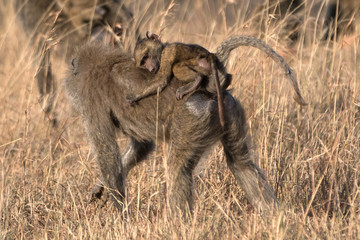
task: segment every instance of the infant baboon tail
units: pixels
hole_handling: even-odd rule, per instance
[[[278,53],[274,51],[271,47],[261,40],[253,37],[247,36],[232,36],[221,43],[217,49],[215,54],[221,62],[225,63],[229,56],[231,51],[238,47],[243,46],[251,46],[259,49],[264,52],[282,67],[285,71],[286,75],[290,81],[295,91],[296,95],[294,96],[294,100],[301,105],[307,105],[307,104],[303,97],[299,88],[298,82],[296,77],[293,71],[282,57]]]
[[[214,78],[215,76],[215,83],[217,95],[218,107],[220,124],[224,130],[225,126],[225,120],[224,113],[223,94],[223,89],[220,85],[218,70],[214,63],[214,59],[212,59],[211,62],[211,68],[213,73],[212,74]]]

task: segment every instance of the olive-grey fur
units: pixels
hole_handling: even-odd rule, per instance
[[[120,50],[95,44],[87,44],[78,50],[73,66],[73,70],[65,81],[65,88],[70,101],[82,116],[85,128],[102,173],[102,181],[111,191],[115,203],[120,209],[125,198],[125,180],[130,169],[145,159],[152,150],[157,136],[164,136],[169,148],[168,168],[169,176],[168,190],[169,202],[171,211],[184,213],[188,209],[192,209],[192,200],[193,170],[206,150],[220,140],[224,148],[227,164],[252,205],[260,211],[267,211],[277,207],[278,201],[261,170],[257,167],[249,150],[247,128],[245,112],[240,103],[226,91],[224,95],[224,103],[226,123],[224,131],[220,126],[217,103],[204,92],[198,91],[180,100],[176,100],[176,91],[181,83],[174,78],[159,96],[153,95],[140,102],[135,106],[131,107],[124,101],[126,94],[133,88],[140,89],[153,79],[155,75],[136,67],[132,59]],[[128,136],[130,140],[125,150],[121,155],[116,139],[117,130]],[[91,192],[92,197],[101,192],[102,186],[96,185]],[[158,141],[162,142],[162,137],[158,137]]]

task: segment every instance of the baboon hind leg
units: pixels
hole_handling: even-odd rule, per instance
[[[205,99],[204,94],[196,93],[189,97],[185,103],[180,105],[180,109],[176,109],[173,119],[170,132],[170,152],[168,161],[169,171],[169,180],[168,193],[170,209],[173,215],[179,213],[183,216],[188,216],[192,209],[193,195],[193,171],[202,155],[206,149],[214,144],[220,137],[222,131],[218,122],[217,104],[216,101]]]
[[[225,132],[221,140],[222,144],[223,144],[227,163],[231,171],[234,175],[238,183],[241,187],[250,203],[261,212],[265,211],[266,212],[275,209],[278,205],[278,201],[264,175],[262,171],[252,160],[249,151],[247,137],[246,115],[243,109],[239,102],[234,99],[228,94],[226,94],[224,100],[226,119]]]
[[[135,166],[145,159],[152,150],[153,150],[154,146],[153,142],[146,141],[140,142],[131,137],[127,146],[123,153],[121,154],[121,158],[124,178],[125,180],[130,170]],[[96,200],[101,198],[104,191],[104,180],[99,180],[92,189],[89,194],[88,203]]]
[[[187,84],[183,86],[178,88],[176,92],[176,96],[177,100],[179,100],[183,98],[186,95],[194,91],[200,87],[202,80],[203,77],[201,75],[197,75],[194,79],[194,81]]]
[[[181,81],[187,83],[187,84],[177,89],[176,96],[177,100],[182,99],[186,95],[194,91],[200,87],[204,76],[208,76],[211,72],[211,68],[210,64],[207,59],[203,58],[199,60],[198,58],[192,58],[175,64],[173,67],[173,73],[176,78]]]

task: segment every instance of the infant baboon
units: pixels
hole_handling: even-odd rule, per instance
[[[84,43],[89,40],[107,41],[110,42],[115,38],[120,40],[129,33],[133,19],[131,12],[120,1],[112,0],[27,0],[15,0],[15,8],[18,12],[18,17],[25,32],[31,39],[32,44],[36,47],[39,59],[39,68],[36,77],[41,98],[40,99],[46,115],[52,115],[53,106],[56,94],[56,83],[52,74],[51,59],[54,49],[57,54],[67,52],[67,58],[71,56],[74,52],[75,47]],[[56,121],[55,116],[49,116],[55,125]],[[64,51],[56,51],[59,46]]]
[[[177,90],[177,97],[181,93],[188,93],[196,89],[200,86],[201,80],[205,77],[210,78],[205,87],[208,92],[213,92],[219,88],[216,88],[218,81],[217,77],[208,77],[213,75],[211,69],[216,73],[219,72],[220,85],[225,88],[230,84],[231,76],[226,73],[226,69],[222,63],[226,61],[229,55],[230,51],[240,46],[251,46],[260,49],[278,63],[285,71],[285,73],[291,82],[296,93],[295,98],[296,102],[302,105],[307,105],[301,94],[296,77],[291,69],[282,57],[278,54],[268,45],[259,39],[247,36],[237,36],[231,37],[220,44],[215,54],[210,53],[205,49],[197,45],[178,43],[163,43],[156,37],[148,37],[140,41],[135,48],[135,61],[137,67],[146,69],[151,72],[155,73],[158,71],[154,80],[143,89],[131,93],[127,95],[127,101],[131,102],[135,102],[143,98],[156,93],[159,88],[161,92],[166,87],[173,75],[180,81],[191,82]],[[210,70],[208,64],[204,64],[204,61],[211,64]],[[219,89],[220,93],[223,89]]]
[[[137,43],[134,52],[134,58],[137,67],[146,69],[152,73],[157,73],[161,68],[161,60],[171,65],[170,70],[177,79],[188,84],[178,89],[176,96],[178,100],[197,89],[201,85],[201,81],[205,77],[209,77],[215,71],[219,71],[219,79],[215,79],[225,90],[231,82],[232,76],[226,72],[225,67],[217,59],[215,55],[209,52],[201,46],[193,44],[174,43],[166,45],[161,42],[159,36],[155,34],[147,32],[146,37]],[[205,85],[208,91],[211,92],[216,89],[208,89],[210,87]],[[139,100],[145,97],[143,95]],[[166,68],[164,64],[162,68]],[[214,64],[214,68],[210,66]],[[192,49],[193,51],[189,54]],[[216,91],[218,91],[217,86]]]
[[[221,129],[216,101],[205,92],[197,91],[187,98],[177,100],[174,96],[176,91],[183,83],[174,78],[159,96],[151,95],[144,101],[140,101],[134,106],[129,108],[128,104],[124,100],[125,96],[134,88],[140,90],[157,76],[148,71],[137,67],[131,58],[119,49],[92,44],[86,45],[79,49],[73,64],[73,71],[65,81],[66,91],[70,101],[81,114],[88,137],[98,161],[102,174],[103,184],[109,188],[114,198],[114,202],[120,209],[125,195],[125,179],[131,168],[143,161],[152,150],[155,140],[162,141],[158,136],[165,136],[164,140],[169,144],[168,165],[169,175],[168,190],[169,202],[172,213],[180,212],[186,213],[188,209],[192,209],[193,189],[192,191],[193,180],[192,173],[200,158],[206,150],[220,140],[224,147],[227,163],[237,181],[244,191],[251,204],[259,210],[267,211],[276,208],[278,202],[264,175],[254,162],[249,152],[246,119],[242,106],[228,92],[224,91],[225,129]],[[117,129],[130,138],[130,142],[124,152],[120,154],[116,138]],[[95,186],[91,194],[102,193],[103,186]],[[223,58],[232,50],[222,48]]]
[[[168,85],[173,75],[179,80],[188,84],[177,89],[176,98],[181,99],[186,95],[196,90],[203,85],[208,92],[217,94],[220,123],[224,128],[225,123],[223,111],[223,87],[225,90],[231,82],[232,75],[226,73],[226,70],[222,63],[217,60],[216,56],[199,45],[178,43],[166,44],[162,43],[157,35],[152,33],[147,32],[146,37],[138,42],[135,48],[134,53],[135,62],[137,67],[145,69],[152,73],[157,73],[155,80],[139,93],[135,92],[127,95],[126,100],[131,104],[157,92],[158,88],[161,91]],[[203,81],[206,78],[214,83],[212,84],[204,84]],[[215,85],[215,89],[212,89],[213,85]]]

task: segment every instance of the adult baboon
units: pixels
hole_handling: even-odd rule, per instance
[[[193,182],[192,173],[204,151],[220,140],[224,148],[227,164],[252,205],[259,210],[267,210],[276,208],[278,202],[262,171],[254,163],[249,151],[246,118],[245,113],[240,103],[226,91],[224,95],[225,130],[220,127],[217,104],[206,92],[197,91],[177,101],[175,93],[182,83],[173,78],[170,83],[158,97],[153,95],[140,102],[133,107],[129,107],[124,98],[131,89],[143,89],[149,81],[153,80],[155,75],[146,70],[137,68],[132,59],[118,49],[92,44],[86,45],[79,50],[73,63],[73,71],[65,82],[68,97],[73,106],[81,113],[84,125],[101,170],[103,183],[109,188],[117,206],[120,207],[123,200],[125,191],[124,183],[129,170],[144,159],[152,150],[157,135],[164,136],[170,150],[168,162],[170,178],[168,189],[170,206],[172,211],[183,211],[188,208],[192,209],[192,188]],[[126,149],[121,155],[116,140],[116,133],[118,129],[131,139]],[[97,186],[92,190],[93,194],[101,192],[102,186]],[[230,52],[223,49],[222,60]]]
[[[30,0],[15,0],[15,7],[18,12],[18,17],[26,33],[31,39],[33,44],[37,49],[40,59],[40,63],[36,77],[41,98],[44,110],[48,116],[51,112],[53,107],[56,90],[56,84],[52,76],[50,55],[56,45],[60,43],[61,47],[68,47],[61,52],[66,52],[69,58],[73,53],[74,47],[85,42],[91,38],[101,41],[109,41],[115,34],[117,39],[121,38],[128,32],[133,20],[131,12],[122,4],[122,1],[110,0],[38,0],[34,1]],[[56,124],[56,118],[52,117],[53,123]]]
[[[275,17],[283,18],[288,14],[296,13],[300,11],[304,2],[304,0],[266,0],[264,4],[263,2],[264,7],[267,7],[268,11],[269,14],[273,14],[276,15]]]
[[[257,4],[259,5],[255,10],[253,14],[257,15],[255,22],[258,22],[260,24],[260,28],[264,31],[270,23],[274,23],[278,25],[280,21],[286,18],[286,20],[281,28],[280,36],[281,38],[285,37],[293,41],[297,41],[300,35],[300,31],[299,29],[303,21],[304,0],[261,0],[262,4]]]
[[[324,24],[326,29],[326,32],[323,38],[328,39],[329,38],[334,39],[335,34],[340,35],[350,32],[354,31],[354,20],[358,18],[360,13],[360,1],[352,0],[331,0],[328,6]]]

